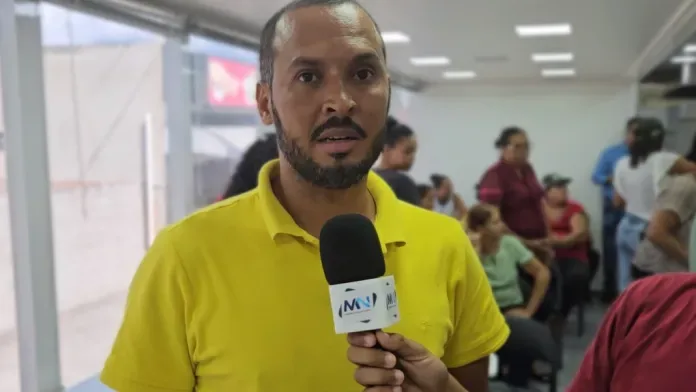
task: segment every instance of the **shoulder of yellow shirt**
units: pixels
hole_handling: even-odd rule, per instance
[[[168,234],[178,236],[191,231],[205,229],[206,223],[223,215],[226,222],[235,222],[235,215],[240,215],[240,219],[249,219],[249,208],[253,208],[254,203],[260,202],[257,188],[240,195],[217,202],[196,211],[186,217],[164,229]],[[462,235],[466,228],[463,223],[466,219],[459,221],[449,216],[422,208],[403,201],[397,200],[400,219],[403,219],[403,226],[408,227],[414,225],[417,230],[445,240],[453,240],[452,246],[461,246]]]

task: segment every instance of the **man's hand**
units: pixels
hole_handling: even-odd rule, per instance
[[[389,334],[379,331],[375,332],[355,333],[347,335],[350,346],[348,352],[348,359],[359,367],[355,373],[355,380],[360,384],[366,387],[365,392],[441,392],[448,391],[451,385],[451,381],[447,368],[441,360],[430,353],[425,347],[398,334]]]

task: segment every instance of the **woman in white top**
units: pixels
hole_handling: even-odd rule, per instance
[[[617,164],[613,175],[614,195],[614,203],[618,206],[625,206],[625,214],[618,226],[616,235],[617,239],[618,267],[617,275],[619,291],[623,291],[631,281],[631,267],[637,246],[651,216],[655,202],[664,185],[665,176],[676,174],[696,173],[696,165],[677,154],[662,150],[666,130],[659,120],[652,118],[646,118],[640,120],[635,132],[635,139],[629,147],[629,156],[622,158]]]

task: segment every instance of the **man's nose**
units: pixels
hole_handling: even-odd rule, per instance
[[[351,115],[355,109],[356,105],[354,98],[342,81],[336,81],[327,86],[326,99],[323,108],[324,114],[343,117]]]

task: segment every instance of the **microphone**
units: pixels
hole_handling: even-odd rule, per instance
[[[347,214],[337,216],[327,221],[321,229],[319,240],[320,253],[323,269],[329,288],[335,330],[337,334],[378,330],[394,325],[400,318],[394,280],[393,276],[385,276],[385,263],[379,239],[374,226],[370,220],[360,214]]]

